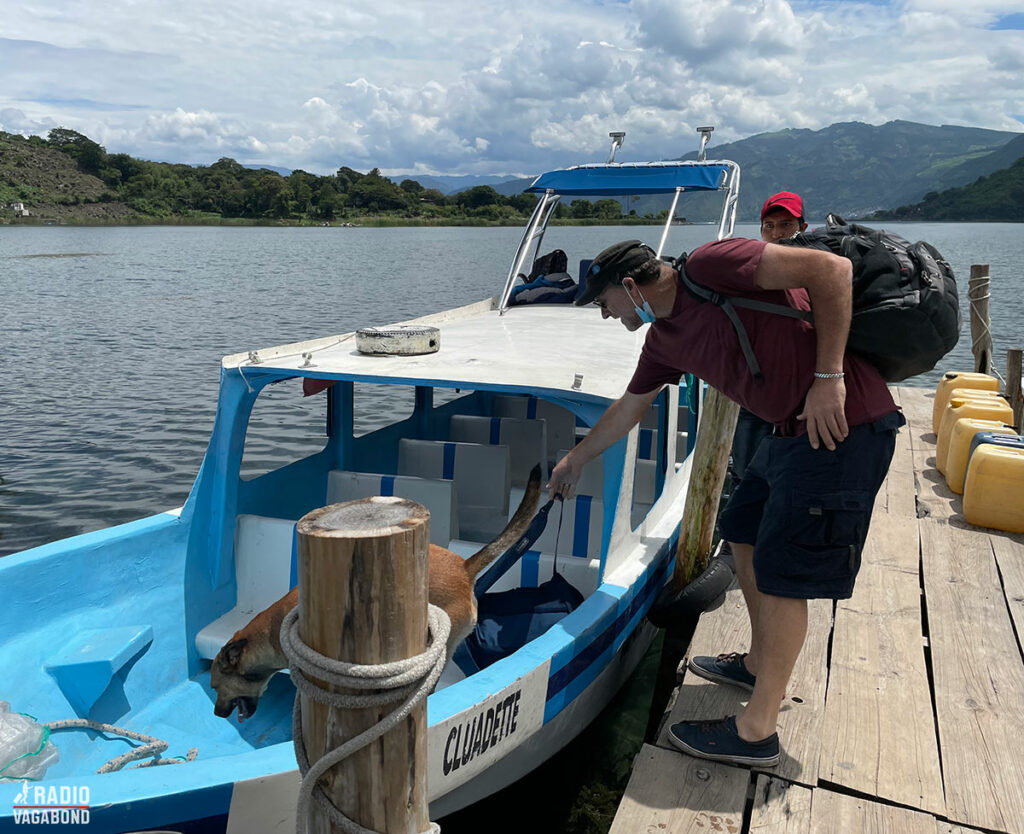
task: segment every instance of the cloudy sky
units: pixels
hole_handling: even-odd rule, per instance
[[[1024,131],[1024,17],[1020,0],[571,0],[272,0],[176,0],[4,0],[0,24],[0,130],[41,134],[58,125],[81,131],[114,152],[173,162],[210,163],[221,157],[328,174],[343,164],[362,171],[377,166],[387,173],[527,174],[583,160],[604,161],[610,129],[628,131],[621,159],[666,158],[696,149],[695,126],[714,124],[716,143],[789,127],[817,129],[842,120],[879,124],[893,119]]]

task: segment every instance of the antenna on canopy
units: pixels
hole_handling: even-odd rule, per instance
[[[617,150],[623,143],[625,132],[623,131],[613,131],[608,134],[612,140],[611,146],[607,162],[609,164],[613,162]]]
[[[697,161],[705,161],[706,153],[706,147],[714,130],[714,126],[702,126],[695,129],[701,135],[700,143],[697,155]]]

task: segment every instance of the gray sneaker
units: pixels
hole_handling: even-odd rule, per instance
[[[697,675],[713,682],[734,685],[749,691],[753,691],[756,680],[756,676],[750,673],[745,666],[744,660],[746,653],[721,654],[716,657],[706,656],[696,656],[689,659],[688,668]]]

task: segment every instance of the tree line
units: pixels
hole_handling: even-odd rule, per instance
[[[187,216],[327,222],[373,216],[440,221],[468,220],[491,223],[520,223],[533,212],[538,198],[532,194],[503,195],[490,186],[479,185],[449,196],[409,178],[396,183],[375,168],[366,174],[342,166],[333,174],[322,176],[296,169],[286,176],[269,169],[251,169],[226,156],[207,166],[145,161],[123,153],[107,153],[104,147],[77,131],[58,126],[45,137],[31,136],[24,141],[62,152],[74,159],[81,171],[101,179],[107,190],[99,197],[100,202],[121,201],[140,213],[157,218]],[[623,206],[615,199],[577,200],[556,207],[556,219],[613,221],[623,217]]]

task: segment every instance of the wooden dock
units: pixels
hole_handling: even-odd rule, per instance
[[[1024,832],[1024,660],[1020,641],[1024,631],[1024,536],[971,527],[963,519],[960,502],[935,468],[935,438],[931,428],[933,393],[925,389],[893,389],[909,423],[899,434],[894,461],[878,498],[855,592],[849,601],[816,600],[809,607],[808,636],[792,678],[778,723],[783,758],[776,768],[761,770],[706,762],[680,753],[666,738],[667,725],[682,720],[735,714],[748,693],[684,673],[655,744],[642,747],[610,832],[614,834],[829,832]],[[689,651],[694,655],[746,650],[750,628],[739,587],[729,591],[725,605],[701,617]]]

